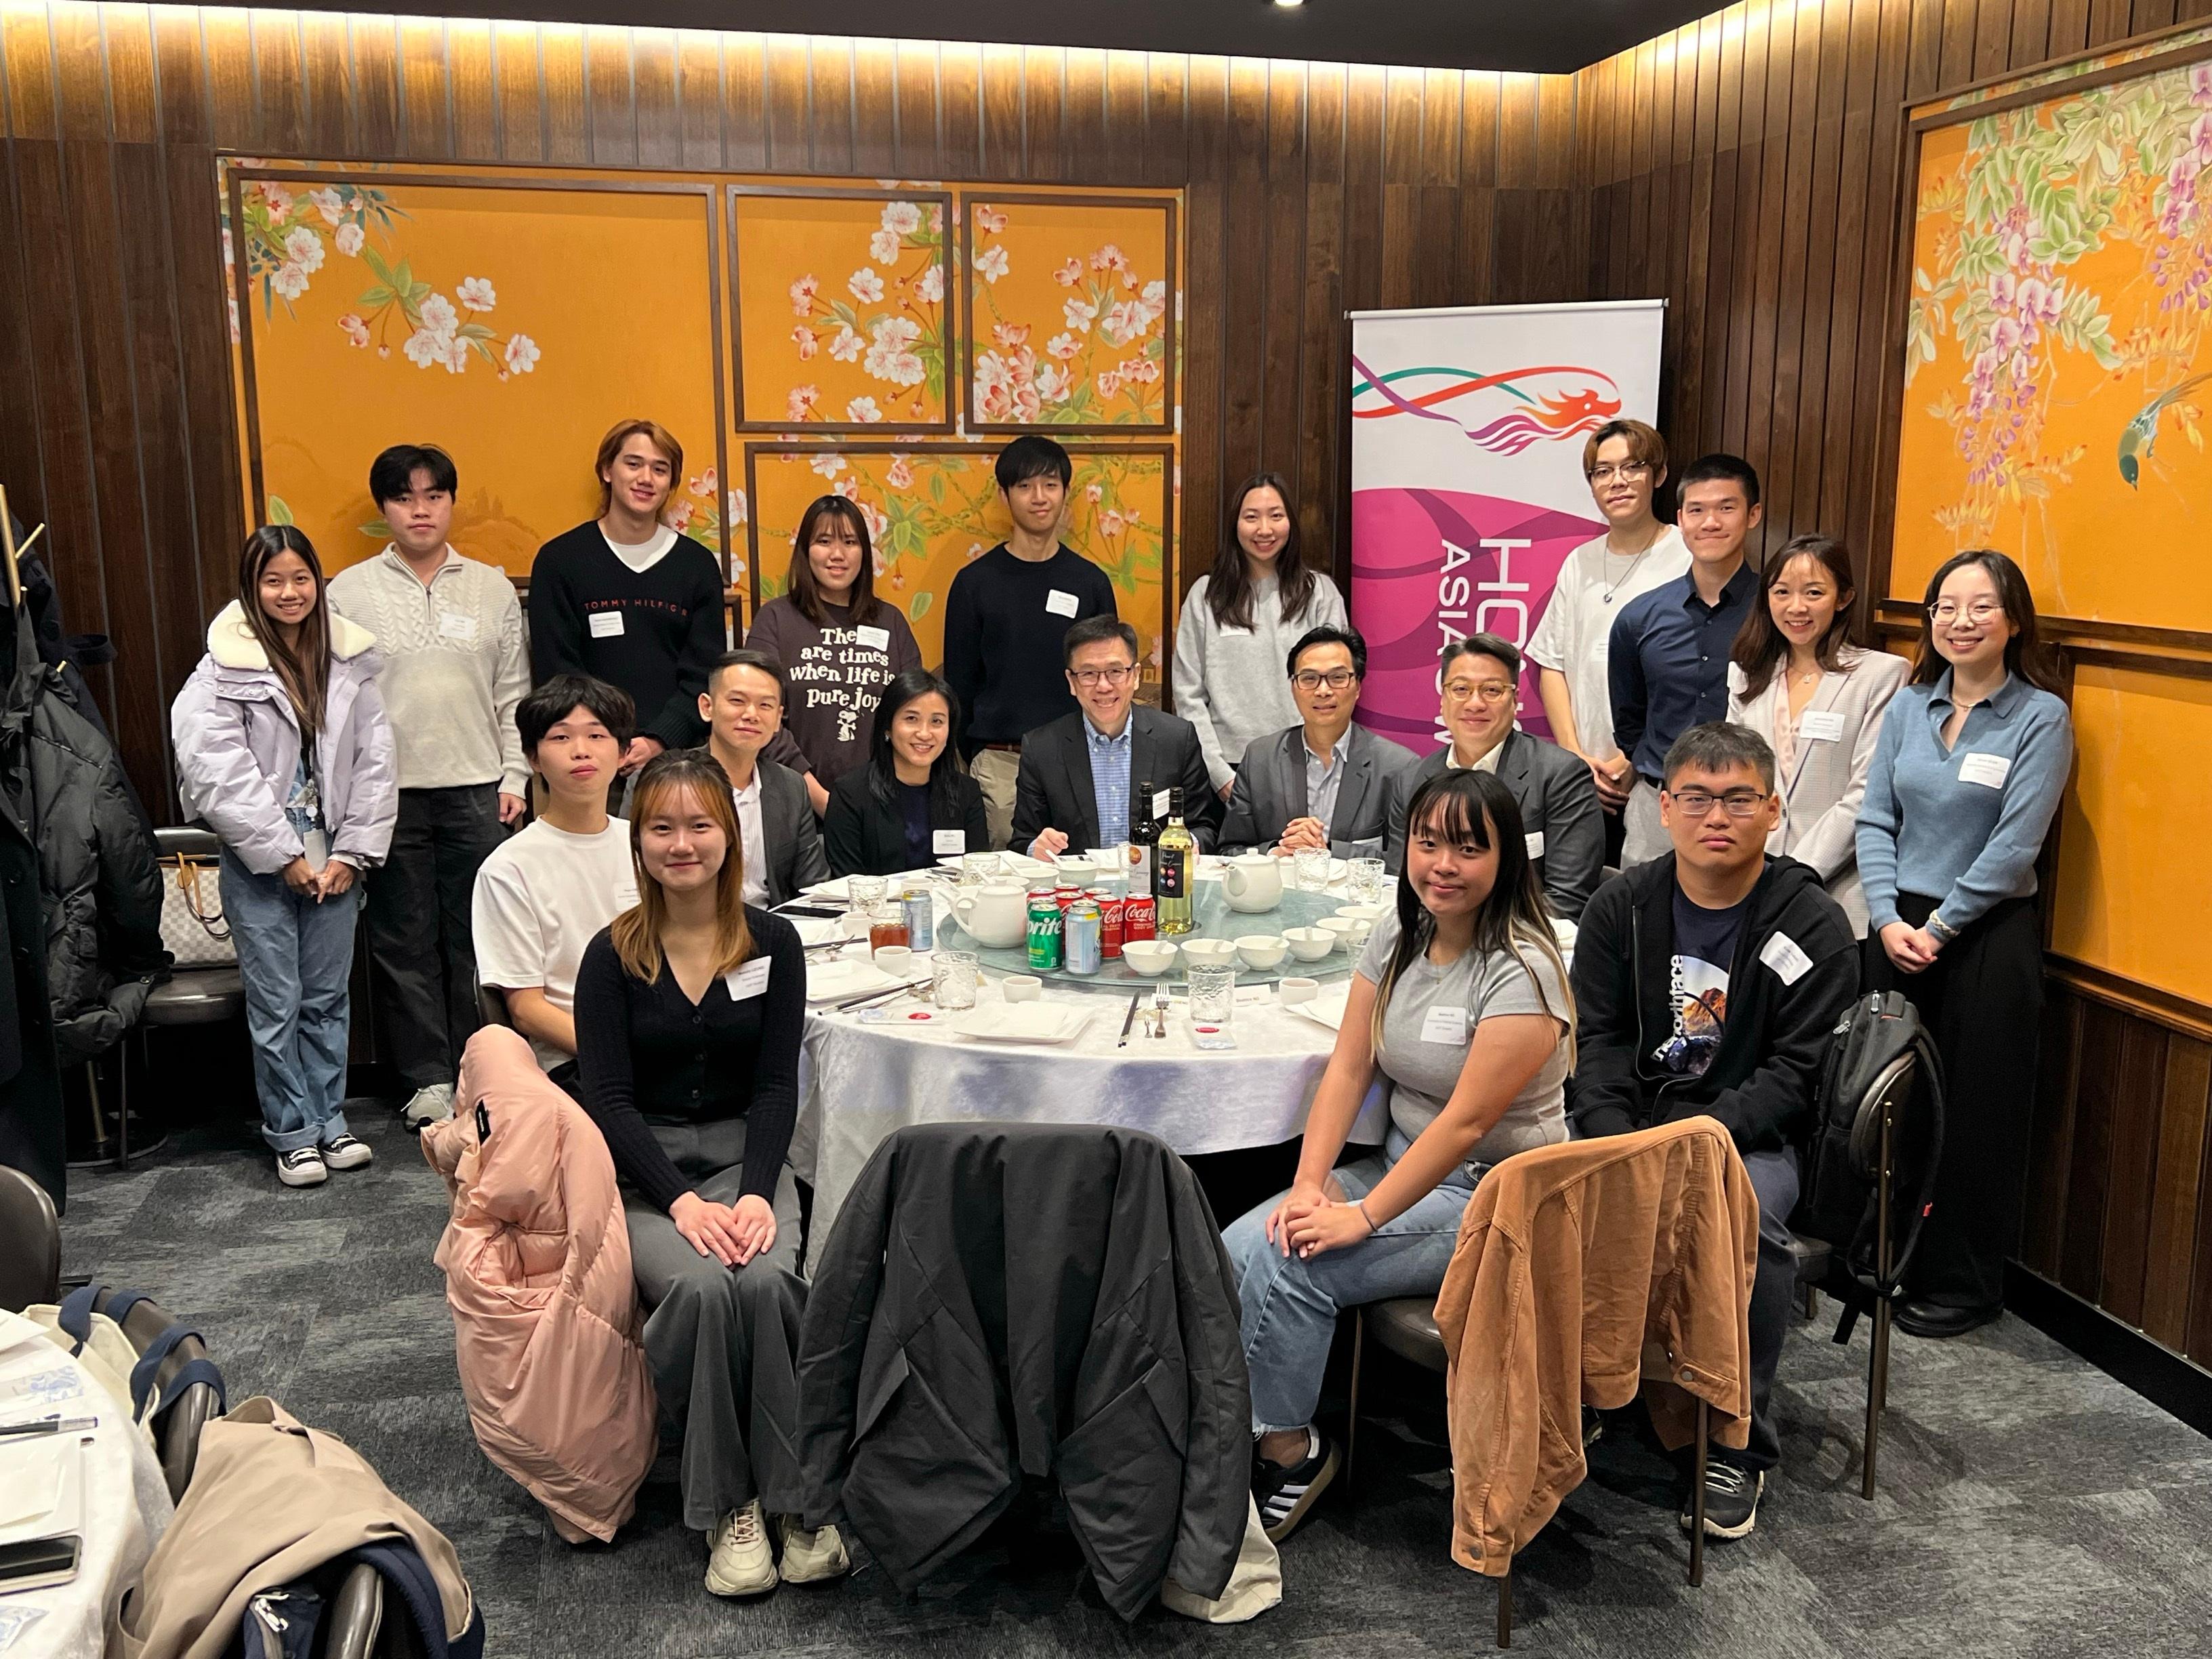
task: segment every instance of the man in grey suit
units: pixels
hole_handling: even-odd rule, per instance
[[[787,902],[808,885],[830,879],[830,869],[802,777],[761,754],[781,730],[785,685],[782,664],[765,651],[738,650],[722,654],[711,670],[707,691],[699,697],[700,714],[709,723],[708,750],[730,781],[743,842],[744,896],[746,902],[766,908]]]
[[[1305,633],[1290,651],[1285,667],[1303,723],[1251,744],[1238,770],[1222,833],[1224,851],[1262,850],[1285,857],[1301,848],[1326,847],[1340,858],[1377,856],[1382,852],[1391,782],[1419,762],[1413,752],[1352,722],[1368,660],[1364,641],[1356,631],[1320,626]]]
[[[1182,790],[1185,825],[1203,850],[1217,845],[1222,811],[1194,726],[1174,715],[1133,704],[1139,680],[1135,629],[1110,615],[1084,617],[1066,629],[1062,649],[1067,684],[1079,710],[1030,732],[1024,736],[1016,785],[1012,847],[1043,860],[1070,848],[1113,846],[1126,841],[1142,811],[1137,792],[1149,781],[1157,796],[1176,786]]]
[[[1442,720],[1450,738],[1449,745],[1399,776],[1389,804],[1386,862],[1395,873],[1403,864],[1407,805],[1422,783],[1449,769],[1491,770],[1509,787],[1520,808],[1528,851],[1549,905],[1560,918],[1576,922],[1599,884],[1603,863],[1605,829],[1589,765],[1563,749],[1519,730],[1515,720],[1522,658],[1514,645],[1493,635],[1480,633],[1448,644],[1441,654]]]

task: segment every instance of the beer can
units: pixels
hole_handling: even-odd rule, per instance
[[[903,903],[908,926],[911,948],[917,951],[933,950],[933,899],[927,884],[910,883],[904,887]]]
[[[1123,942],[1150,940],[1157,938],[1157,900],[1150,896],[1133,894],[1127,899],[1124,908],[1123,928]]]
[[[1080,894],[1064,914],[1064,952],[1066,970],[1071,974],[1094,975],[1100,971],[1103,956],[1103,927],[1101,908],[1094,898]]]
[[[1107,959],[1118,959],[1122,954],[1127,900],[1122,895],[1109,890],[1094,890],[1092,896],[1099,906],[1102,920],[1102,956]]]
[[[1060,968],[1062,957],[1062,913],[1052,889],[1037,889],[1030,893],[1026,939],[1028,964],[1032,972],[1054,971]]]

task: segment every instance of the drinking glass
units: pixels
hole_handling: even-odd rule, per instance
[[[976,1006],[979,975],[979,958],[973,951],[939,949],[932,955],[932,999],[939,1009],[963,1010]]]
[[[960,868],[960,885],[964,888],[979,887],[995,878],[1000,873],[1001,863],[998,854],[986,851],[963,854]]]
[[[1187,980],[1190,1016],[1194,1023],[1218,1025],[1229,1024],[1232,1015],[1237,975],[1234,967],[1223,964],[1195,964],[1188,969]]]
[[[887,945],[910,948],[911,939],[908,915],[901,900],[880,897],[866,910],[870,921],[868,933],[871,954]],[[878,885],[882,884],[882,878],[874,878]],[[856,884],[863,878],[854,877]]]
[[[885,897],[888,880],[883,876],[855,874],[848,878],[848,890],[854,907],[872,914]]]
[[[1299,848],[1293,854],[1294,877],[1297,888],[1302,891],[1314,893],[1324,891],[1328,886],[1331,858],[1328,849],[1325,847]]]
[[[1386,867],[1384,860],[1379,858],[1358,858],[1350,861],[1348,882],[1352,902],[1359,903],[1374,903],[1381,901],[1386,883]]]

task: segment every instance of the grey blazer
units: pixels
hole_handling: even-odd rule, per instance
[[[1507,738],[1496,773],[1519,805],[1531,857],[1547,901],[1561,919],[1578,921],[1602,874],[1605,836],[1601,808],[1587,763],[1558,746],[1516,728]],[[1393,874],[1403,866],[1407,809],[1421,784],[1447,769],[1449,748],[1430,756],[1397,778],[1390,799],[1385,859]]]
[[[769,856],[768,903],[771,907],[788,902],[807,886],[830,879],[831,875],[817,821],[800,775],[763,757],[755,763],[761,780],[762,830]]]
[[[1309,815],[1304,729],[1302,724],[1251,743],[1238,769],[1222,832],[1223,851],[1271,850],[1291,820]],[[1344,768],[1328,833],[1332,854],[1342,858],[1379,855],[1386,833],[1390,783],[1399,774],[1419,763],[1413,751],[1355,723],[1348,728]]]
[[[1012,827],[1012,847],[1023,853],[1045,827],[1056,827],[1069,836],[1071,848],[1080,851],[1096,844],[1099,824],[1084,715],[1079,711],[1027,732],[1023,740]],[[1195,728],[1179,717],[1138,704],[1130,710],[1133,730],[1130,779],[1133,825],[1135,818],[1135,792],[1148,780],[1158,792],[1179,785],[1184,792],[1185,824],[1202,850],[1212,851],[1217,844],[1222,821],[1222,801],[1210,778]]]
[[[1869,920],[1856,865],[1855,830],[1869,771],[1888,703],[1910,675],[1910,663],[1891,653],[1846,647],[1839,655],[1838,670],[1826,673],[1798,720],[1794,765],[1776,781],[1784,803],[1781,822],[1770,835],[1767,851],[1796,858],[1816,869],[1830,894],[1844,910],[1856,935],[1865,936]],[[1747,727],[1773,744],[1778,715],[1786,707],[1783,676],[1775,674],[1758,696],[1747,698],[1744,672],[1732,663],[1729,668],[1728,721]],[[1807,718],[1816,716],[1814,729],[1834,731],[1833,737],[1808,734]]]

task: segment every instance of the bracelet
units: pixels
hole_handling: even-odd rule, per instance
[[[1370,1237],[1380,1230],[1364,1207],[1364,1196],[1354,1201],[1354,1206],[1369,1228]]]
[[[1925,924],[1925,931],[1940,944],[1947,944],[1958,938],[1958,932],[1939,915],[1931,913]]]

